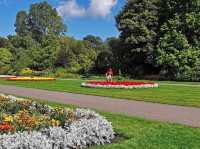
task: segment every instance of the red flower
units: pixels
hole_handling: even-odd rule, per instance
[[[16,129],[14,127],[7,123],[2,123],[4,124],[0,124],[0,132],[12,132]]]
[[[133,82],[129,81],[119,82],[113,82],[99,81],[91,81],[87,82],[87,84],[97,85],[101,85],[108,86],[109,85],[116,86],[114,85],[119,86],[117,85],[124,86],[133,86],[148,85],[153,85],[156,83],[148,82],[150,83],[140,82]]]

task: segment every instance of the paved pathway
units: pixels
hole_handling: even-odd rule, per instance
[[[106,97],[102,97],[96,96],[86,95],[67,93],[52,91],[33,89],[4,85],[0,85],[0,92],[3,93],[11,94],[20,96],[29,97],[36,99],[40,99],[62,103],[69,104],[77,105],[77,106],[90,108],[110,112],[126,114],[130,116],[142,117],[143,118],[153,120],[158,120],[160,121],[176,123],[188,125],[194,127],[200,127],[200,108],[186,107],[170,105],[159,104],[155,103],[151,103],[139,101],[134,101],[119,99],[114,99]]]

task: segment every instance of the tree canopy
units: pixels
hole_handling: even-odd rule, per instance
[[[54,8],[46,2],[35,3],[31,5],[28,11],[21,10],[17,13],[16,18],[15,27],[16,35],[11,35],[5,38],[0,36],[0,73],[14,73],[18,74],[24,70],[48,72],[52,73],[59,77],[65,76],[72,74],[104,73],[108,67],[112,67],[115,74],[121,74],[128,75],[135,78],[143,78],[151,76],[156,76],[161,79],[191,80],[196,81],[200,81],[200,0],[127,0],[125,5],[116,17],[116,26],[120,33],[119,37],[110,37],[104,40],[97,36],[91,35],[86,35],[82,40],[78,40],[65,34],[67,28],[62,19]]]
[[[30,34],[35,40],[39,41],[46,35],[61,35],[65,33],[66,31],[66,26],[67,25],[63,24],[62,19],[58,14],[55,8],[54,8],[46,2],[42,2],[40,3],[32,4],[28,12],[24,11],[21,11],[17,13],[16,21],[15,25],[16,29],[16,33],[19,35],[25,35]]]
[[[126,4],[122,10],[116,18],[117,26],[120,32],[120,39],[123,45],[121,50],[125,49],[123,53],[127,57],[124,62],[124,66],[128,68],[133,75],[143,75],[148,73],[153,74],[157,74],[158,72],[168,78],[175,78],[190,71],[191,72],[193,67],[199,62],[200,54],[199,56],[200,32],[200,14],[200,4],[199,0],[163,0],[128,0]],[[195,53],[195,57],[191,55]],[[151,71],[149,73],[149,67]],[[140,73],[140,71],[144,71]]]
[[[3,74],[8,73],[9,69],[10,70],[12,58],[12,54],[10,53],[8,49],[4,48],[0,48],[0,74]]]

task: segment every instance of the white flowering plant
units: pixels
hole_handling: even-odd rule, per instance
[[[97,145],[102,145],[106,143],[111,143],[114,138],[115,134],[112,127],[111,123],[106,120],[106,119],[95,112],[87,109],[78,109],[60,108],[56,108],[30,100],[19,98],[12,96],[7,96],[3,94],[0,94],[0,149],[36,149],[34,148],[43,149],[74,149],[78,148],[82,149],[90,146]]]

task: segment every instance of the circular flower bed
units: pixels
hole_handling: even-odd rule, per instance
[[[0,149],[15,149],[20,148],[30,149],[34,148],[43,149],[67,149],[84,148],[95,145],[99,145],[107,143],[111,143],[114,138],[114,132],[111,123],[106,120],[105,118],[94,112],[89,110],[83,109],[54,108],[44,104],[38,103],[34,101],[17,98],[13,96],[6,96],[2,94],[0,96]]]
[[[133,82],[129,81],[123,82],[114,82],[98,81],[89,81],[85,83],[83,83],[80,85],[84,87],[99,88],[125,88],[129,89],[136,88],[151,88],[158,87],[158,84],[156,83],[150,82],[146,83],[148,82]]]
[[[50,81],[57,80],[55,78],[41,77],[8,77],[7,80],[12,81]]]

